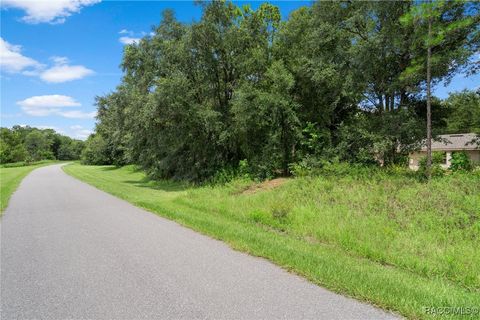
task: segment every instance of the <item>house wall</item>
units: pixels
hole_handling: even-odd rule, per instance
[[[471,160],[475,163],[478,164],[480,163],[480,150],[468,150],[470,151],[466,151],[466,152]]]
[[[417,170],[419,169],[419,165],[420,159],[421,159],[426,156],[426,152],[425,152],[417,151],[419,152],[414,152],[410,154],[409,159],[409,168],[416,171]]]
[[[409,155],[409,168],[415,171],[419,169],[419,164],[420,160],[424,157],[426,157],[426,152],[422,151],[417,151],[419,152],[414,152]],[[480,162],[480,150],[464,150],[464,151],[474,163],[479,164]],[[449,150],[445,150],[446,154],[446,163],[441,165],[443,168],[448,169],[450,165],[451,155],[452,152],[456,152]]]

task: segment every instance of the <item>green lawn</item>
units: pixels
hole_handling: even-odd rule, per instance
[[[57,162],[55,161],[42,161],[29,165],[25,165],[22,163],[11,164],[7,164],[0,166],[0,213],[4,211],[8,204],[9,199],[13,193],[17,188],[23,178],[29,173],[36,168]]]
[[[286,269],[301,275],[324,287],[399,313],[410,318],[434,318],[424,310],[428,307],[480,307],[480,178],[478,174],[453,175],[433,180],[428,184],[400,174],[373,174],[365,178],[345,176],[294,178],[274,189],[246,192],[255,182],[238,180],[223,186],[212,186],[195,187],[173,182],[156,182],[148,180],[143,173],[130,166],[119,168],[108,166],[84,166],[76,164],[63,167],[67,173],[136,205],[178,222],[195,230],[226,242],[235,249],[266,258]],[[444,318],[470,318],[456,314]]]

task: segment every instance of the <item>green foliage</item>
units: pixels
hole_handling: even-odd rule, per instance
[[[246,179],[250,179],[251,177],[251,169],[247,159],[245,159],[239,161],[239,166],[238,170],[239,172],[239,176]]]
[[[316,157],[312,157],[308,156],[309,157],[304,157],[300,160],[289,165],[289,169],[293,176],[298,177],[304,177],[312,174],[313,169],[315,168],[315,164],[318,162]],[[313,160],[313,165],[311,160]]]
[[[442,168],[441,165],[445,165],[446,161],[446,156],[445,152],[432,152],[432,176],[437,176],[437,177],[445,175],[447,169],[449,169],[454,172],[459,171],[470,171],[473,169],[473,165],[469,157],[466,152],[459,151],[452,152],[450,162],[450,168]],[[425,174],[426,164],[426,156],[419,160],[419,170],[418,172],[421,176]]]
[[[75,160],[80,158],[80,154],[83,147],[83,142],[79,140],[75,140],[57,133],[51,129],[39,129],[26,126],[15,126],[11,129],[5,128],[0,128],[0,163],[14,163],[22,161],[28,163],[36,162],[42,160]]]
[[[450,169],[453,171],[469,171],[473,169],[473,166],[471,161],[466,152],[453,152],[452,154]]]
[[[228,183],[236,179],[243,179],[249,181],[253,178],[251,174],[252,170],[248,162],[249,161],[245,159],[239,161],[238,167],[229,167],[223,168],[219,170],[210,178],[209,178],[208,182],[213,185],[223,185]]]
[[[387,166],[406,163],[406,157],[425,136],[425,102],[420,93],[424,85],[424,19],[415,17],[426,9],[422,3],[411,1],[383,1],[317,2],[309,7],[302,7],[282,21],[278,7],[264,3],[254,10],[249,6],[238,7],[231,1],[199,2],[202,9],[202,18],[190,24],[179,23],[172,11],[166,10],[152,35],[125,47],[122,65],[124,75],[120,84],[114,92],[97,98],[98,116],[96,135],[83,157],[85,162],[120,165],[135,163],[141,167],[153,178],[167,178],[195,181],[211,180],[226,181],[237,174],[239,161],[246,158],[251,177],[262,179],[291,174],[302,175],[316,167],[316,162],[336,160],[365,165],[380,164]],[[478,30],[473,27],[478,18],[478,5],[455,1],[436,5],[434,18],[437,37],[433,50],[435,59],[433,77],[435,83],[469,67],[468,63],[478,47]],[[450,107],[434,100],[434,134],[446,131]]]
[[[424,133],[422,122],[420,118],[413,109],[405,109],[401,108],[387,113],[375,114],[368,112],[359,112],[351,118],[340,125],[337,132],[338,142],[333,151],[334,154],[338,156],[340,160],[365,165],[379,164],[383,165],[404,164],[407,155],[416,148]]]
[[[210,184],[215,185],[224,185],[234,180],[238,175],[238,171],[234,169],[236,168],[232,168],[226,167],[228,168],[223,168],[217,171],[209,180]]]
[[[284,174],[288,174],[288,166],[294,157],[294,147],[300,134],[299,121],[296,114],[297,106],[289,94],[294,82],[292,75],[288,72],[282,62],[277,61],[272,64],[265,74],[264,80],[258,84],[246,83],[239,89],[232,108],[236,135],[240,141],[240,149],[259,176],[265,177],[274,175],[279,168]]]
[[[413,27],[411,36],[413,40],[410,44],[409,51],[414,53],[409,65],[402,74],[402,79],[406,81],[421,82],[425,79],[426,71],[426,48],[430,45],[432,52],[432,75],[434,83],[446,78],[450,80],[457,71],[467,71],[475,67],[470,60],[472,56],[479,48],[480,33],[478,29],[480,3],[476,2],[456,1],[432,1],[425,2],[412,6],[410,10],[401,17],[401,22],[404,27]],[[431,22],[432,31],[430,37],[428,33],[428,21]]]
[[[446,169],[442,168],[441,164],[442,165],[446,165],[446,156],[445,152],[434,152],[433,151],[432,156],[431,177],[440,177],[445,175]],[[426,157],[422,157],[419,161],[419,170],[416,172],[422,177],[426,177],[426,167],[427,159]]]
[[[89,136],[89,137],[85,143],[85,147],[81,153],[81,157],[82,163],[87,164],[99,165],[111,163],[108,152],[108,145],[106,141],[98,134],[94,134]]]
[[[466,90],[459,92],[454,92],[446,99],[444,103],[451,113],[447,119],[447,131],[450,133],[469,133],[473,132],[480,133],[480,92]]]

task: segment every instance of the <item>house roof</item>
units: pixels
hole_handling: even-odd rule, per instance
[[[455,134],[439,135],[432,143],[432,150],[435,151],[460,150],[479,150],[479,144],[473,141],[479,137],[474,133],[465,133],[463,134]],[[422,145],[421,151],[426,151],[426,146],[424,142]]]

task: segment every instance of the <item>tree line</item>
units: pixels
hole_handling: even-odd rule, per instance
[[[27,126],[21,126],[17,125],[12,128],[0,128],[0,163],[7,163],[24,162],[28,163],[43,160],[74,160],[79,159],[84,146],[84,142],[60,134],[51,129],[40,129]]]
[[[249,173],[261,178],[289,173],[291,166],[300,163],[317,166],[324,161],[343,161],[366,164],[382,163],[386,165],[404,162],[408,153],[419,146],[419,142],[426,136],[427,103],[431,108],[433,134],[457,131],[479,130],[479,93],[471,91],[457,93],[445,101],[434,98],[426,100],[425,87],[449,80],[459,72],[476,73],[480,62],[472,60],[480,44],[479,2],[445,1],[427,3],[412,1],[363,1],[317,2],[294,11],[283,21],[278,7],[264,2],[255,10],[246,5],[240,7],[229,1],[199,2],[203,12],[200,20],[189,24],[179,22],[171,10],[163,11],[160,24],[137,44],[126,45],[122,61],[123,79],[114,92],[97,98],[98,113],[95,134],[88,138],[83,156],[84,162],[92,164],[139,164],[153,177],[183,179],[198,181],[209,178],[223,170],[238,170],[240,164],[247,164]],[[430,71],[430,82],[426,82],[427,66]],[[429,13],[425,24],[424,11]]]

